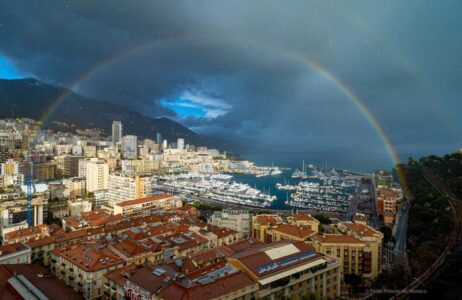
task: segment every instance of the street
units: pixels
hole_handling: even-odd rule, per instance
[[[403,254],[406,249],[407,230],[408,220],[408,215],[409,207],[407,204],[399,213],[398,219],[398,223],[396,227],[396,230],[394,234],[395,240],[395,246],[394,248],[395,254],[400,255],[398,254]]]

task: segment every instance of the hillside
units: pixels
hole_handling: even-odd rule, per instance
[[[69,130],[92,128],[100,128],[110,135],[112,120],[119,120],[124,123],[124,134],[134,134],[141,137],[154,138],[157,132],[161,132],[164,138],[172,141],[183,137],[187,143],[215,145],[217,143],[195,133],[184,126],[167,118],[153,118],[147,117],[133,110],[107,102],[90,99],[75,93],[71,93],[52,115],[48,122],[44,123],[44,128],[51,128],[56,127],[56,122],[63,122],[70,125]],[[27,117],[37,120],[41,117],[55,99],[65,91],[63,88],[46,84],[32,78],[9,80],[0,79],[0,118],[21,117]]]

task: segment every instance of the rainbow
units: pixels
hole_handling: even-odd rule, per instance
[[[321,65],[314,61],[298,53],[291,51],[285,51],[292,59],[310,67],[310,68],[315,70],[325,78],[336,86],[357,108],[367,120],[373,128],[382,142],[393,164],[396,166],[400,164],[400,160],[393,146],[380,123],[378,120],[365,104],[355,93],[336,77]],[[405,176],[401,168],[396,168],[401,183],[404,187],[406,184]]]
[[[394,165],[400,164],[399,158],[389,139],[377,118],[371,112],[365,104],[352,90],[325,68],[304,54],[285,49],[275,48],[274,45],[265,45],[274,49],[289,59],[319,73],[324,78],[333,84],[353,104],[366,119],[378,136],[383,144],[388,154],[391,161]],[[191,36],[186,36],[173,39],[168,39],[158,40],[146,44],[142,44],[116,54],[108,59],[103,61],[92,68],[74,81],[63,93],[59,95],[45,111],[39,119],[43,126],[47,123],[52,115],[56,110],[74,90],[92,78],[100,72],[117,63],[133,55],[142,50],[155,46],[164,41],[171,42],[184,41],[185,38],[191,38]],[[398,169],[398,174],[402,184],[405,184],[404,175]],[[256,43],[252,41],[246,41],[247,45]]]

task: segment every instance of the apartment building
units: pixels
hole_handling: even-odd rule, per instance
[[[371,263],[370,256],[370,251],[366,247],[365,243],[353,236],[340,234],[324,234],[312,236],[311,244],[315,247],[316,251],[336,258],[340,261],[341,267],[341,273],[342,277],[347,274],[355,274],[361,276],[366,273],[370,272],[370,267]]]
[[[316,295],[317,298],[334,298],[340,296],[341,268],[340,262],[336,259],[316,252],[314,247],[303,242],[285,241],[275,243],[256,247],[239,252],[227,258],[228,263],[246,273],[254,282],[258,284],[259,289],[254,298],[277,299],[287,298],[290,299],[299,299],[309,291]]]
[[[87,242],[60,248],[56,248],[52,251],[51,268],[53,274],[59,279],[63,281],[77,292],[81,293],[85,299],[100,299],[103,295],[103,275],[109,271],[117,268],[123,266],[123,260],[105,246],[96,242]]]
[[[398,208],[399,203],[403,198],[402,190],[398,188],[390,187],[377,187],[377,196],[376,201],[377,213],[379,218],[383,218],[384,223],[390,226],[393,225]]]
[[[280,216],[276,215],[264,214],[259,215],[252,217],[252,237],[258,240],[269,244],[272,240],[272,236],[269,231],[274,228],[283,223],[283,219]]]
[[[284,240],[306,241],[312,236],[316,234],[316,232],[307,227],[302,226],[298,226],[290,224],[282,224],[268,231],[272,238],[272,242]]]
[[[86,193],[86,178],[82,177],[71,177],[73,178],[64,179],[63,182],[64,185],[66,190],[66,194],[69,199],[75,199],[79,197],[83,197]]]
[[[221,211],[215,211],[211,217],[209,218],[208,223],[214,226],[228,228],[235,231],[239,233],[239,238],[249,237],[251,232],[251,222],[252,220],[249,211],[243,210],[228,209],[224,209]]]
[[[144,198],[125,201],[114,203],[113,214],[115,215],[120,214],[124,216],[147,215],[153,210],[164,209],[177,208],[182,206],[182,202],[176,196],[168,194],[159,194]]]
[[[309,214],[299,213],[297,213],[287,217],[287,223],[295,225],[299,227],[306,227],[317,233],[319,232],[319,230],[320,222],[315,218]]]
[[[131,174],[119,173],[109,174],[108,187],[108,205],[112,207],[116,203],[128,200],[145,198],[152,195],[152,184],[153,178],[149,176]]]
[[[96,159],[94,158],[86,163],[86,188],[87,192],[93,192],[99,190],[103,190],[108,188],[109,172],[109,168],[107,163],[103,160]]]
[[[358,224],[346,222],[341,223],[337,223],[332,226],[336,232],[344,234],[353,236],[361,240],[366,246],[363,254],[365,258],[365,262],[368,262],[370,259],[370,268],[368,268],[368,264],[365,265],[366,269],[362,271],[364,277],[373,279],[377,277],[381,270],[382,256],[383,233],[369,226],[362,224]]]
[[[0,246],[0,265],[5,264],[31,264],[31,248],[27,244],[21,243],[15,243],[13,244],[4,245]]]

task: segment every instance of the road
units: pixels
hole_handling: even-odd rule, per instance
[[[394,252],[399,255],[400,254],[404,253],[406,249],[407,231],[408,221],[408,214],[409,208],[407,204],[399,213],[398,223],[396,229],[395,236],[394,234],[395,239],[395,243]]]
[[[348,210],[345,216],[345,219],[350,220],[357,213],[362,213],[366,215],[369,219],[369,223],[372,227],[377,228],[377,226],[374,190],[373,184],[369,183],[361,183],[356,194],[354,194],[349,204]],[[360,193],[365,189],[368,190],[370,194],[364,194]]]

